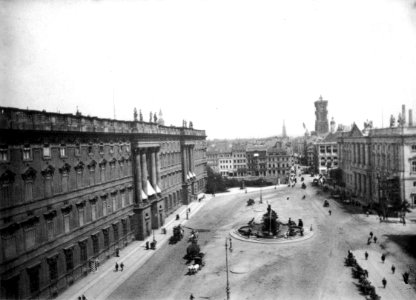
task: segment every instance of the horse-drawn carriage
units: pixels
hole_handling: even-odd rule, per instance
[[[177,242],[181,240],[182,239],[184,235],[184,231],[180,224],[178,225],[173,227],[173,235],[171,237],[169,242],[172,244]]]
[[[250,206],[255,204],[255,200],[250,198],[251,199],[247,200],[247,206]]]

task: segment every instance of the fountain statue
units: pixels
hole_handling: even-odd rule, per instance
[[[254,218],[245,226],[243,226],[238,229],[238,233],[242,236],[249,238],[253,236],[259,239],[269,239],[292,238],[298,236],[303,236],[304,232],[303,226],[303,222],[300,218],[298,226],[290,217],[287,223],[281,222],[278,217],[277,213],[271,209],[270,203],[267,208],[267,212],[263,215],[261,223],[256,223]]]

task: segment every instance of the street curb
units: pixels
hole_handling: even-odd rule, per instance
[[[267,239],[249,238],[245,238],[238,234],[237,229],[232,229],[234,230],[230,231],[229,235],[238,240],[246,242],[264,244],[282,244],[299,242],[307,240],[314,236],[314,231],[312,231],[305,229],[304,234],[304,236],[298,238],[278,239],[280,240],[271,239]]]

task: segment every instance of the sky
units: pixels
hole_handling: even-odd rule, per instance
[[[0,105],[75,114],[77,107],[82,114],[101,117],[133,120],[133,108],[141,109],[146,121],[150,112],[162,110],[166,125],[180,126],[183,119],[193,122],[194,128],[206,130],[208,139],[262,137],[280,135],[285,121],[288,135],[303,135],[303,122],[309,131],[314,130],[315,113],[314,102],[321,96],[328,101],[329,121],[333,116],[337,123],[349,125],[355,122],[362,128],[363,121],[372,120],[376,127],[387,126],[391,114],[398,115],[402,104],[413,109],[416,122],[416,0],[269,0],[147,0],[143,1],[101,0],[72,0],[50,1],[0,0]]]

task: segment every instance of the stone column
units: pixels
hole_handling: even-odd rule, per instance
[[[142,150],[141,155],[141,167],[142,173],[141,171],[142,179],[142,187],[144,192],[147,196],[147,180],[148,174],[147,170],[146,153],[144,150]]]
[[[136,203],[141,203],[142,201],[142,194],[141,196],[142,185],[140,157],[140,153],[141,152],[137,151],[135,157],[135,172],[136,176],[134,184],[136,195],[135,200],[136,198]]]
[[[160,154],[158,150],[156,153],[156,177],[157,185],[160,189],[161,187],[161,175],[160,177],[161,171]]]
[[[151,158],[151,182],[154,189],[156,189],[157,180],[156,171],[156,154],[155,149],[151,149],[151,154],[150,152]]]
[[[186,147],[184,146],[181,147],[182,164],[182,172],[183,182],[186,182],[186,178],[187,174],[186,169]]]

